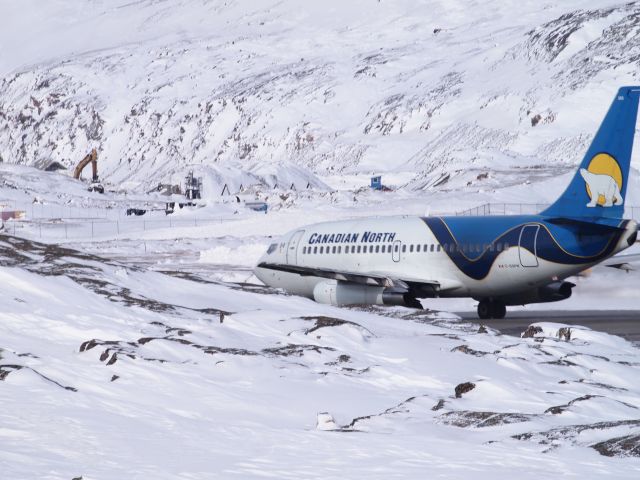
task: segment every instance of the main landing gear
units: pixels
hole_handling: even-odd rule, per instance
[[[480,319],[488,319],[492,318],[497,319],[501,319],[505,317],[506,313],[506,307],[504,303],[498,300],[482,299],[479,303],[477,309],[478,315]]]

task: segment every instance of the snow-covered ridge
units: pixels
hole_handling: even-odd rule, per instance
[[[416,172],[411,188],[431,187],[446,177],[462,176],[461,185],[474,179],[464,177],[465,168],[519,168],[542,164],[542,179],[575,164],[619,85],[637,82],[638,4],[600,1],[584,10],[582,2],[565,2],[540,8],[539,2],[484,2],[479,16],[472,0],[454,5],[436,0],[416,2],[332,1],[302,8],[294,1],[225,2],[204,0],[117,2],[66,0],[47,7],[48,18],[33,19],[43,38],[52,38],[51,49],[40,52],[41,63],[29,64],[25,58],[7,57],[0,92],[0,155],[5,161],[43,166],[55,160],[71,167],[93,146],[99,148],[101,176],[116,186],[127,180],[147,187],[201,165],[229,168],[252,174],[257,165],[296,165],[316,174],[394,170]],[[7,44],[26,13],[12,7],[8,13],[16,18],[0,39]],[[85,45],[52,40],[56,33],[87,39]],[[48,19],[67,13],[66,25]],[[31,40],[26,40],[23,51],[30,51]]]

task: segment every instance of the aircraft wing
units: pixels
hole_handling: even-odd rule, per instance
[[[419,295],[420,294],[428,295],[447,290],[451,290],[462,286],[458,281],[452,280],[433,280],[417,279],[408,277],[400,278],[380,272],[374,272],[360,273],[334,270],[312,267],[269,263],[263,262],[257,267],[298,274],[302,276],[309,276],[332,279],[339,281],[357,284],[381,287],[392,288],[397,291],[405,292],[412,291]]]
[[[634,270],[634,267],[630,264],[640,262],[640,254],[630,254],[628,255],[617,255],[610,258],[600,263],[602,265],[627,271]]]

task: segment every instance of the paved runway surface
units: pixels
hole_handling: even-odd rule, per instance
[[[479,320],[475,312],[455,312],[465,320],[480,324],[481,323],[501,331],[503,334],[518,336],[532,323],[541,322],[553,322],[586,326],[594,330],[601,331],[621,336],[631,341],[640,342],[640,310],[628,311],[623,310],[617,311],[565,311],[530,311],[508,312],[506,319],[496,320]]]

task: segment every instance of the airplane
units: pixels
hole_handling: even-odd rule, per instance
[[[376,217],[320,223],[295,229],[271,244],[254,269],[256,277],[267,285],[326,304],[339,305],[376,304],[423,308],[420,300],[437,297],[471,297],[478,301],[477,312],[480,319],[505,318],[507,306],[559,301],[569,298],[575,285],[565,279],[609,259],[634,244],[638,234],[638,223],[624,218],[624,201],[627,187],[640,92],[640,86],[620,88],[571,182],[563,193],[553,204],[537,215],[469,216],[410,216]],[[616,260],[608,265],[626,265],[625,260]]]

